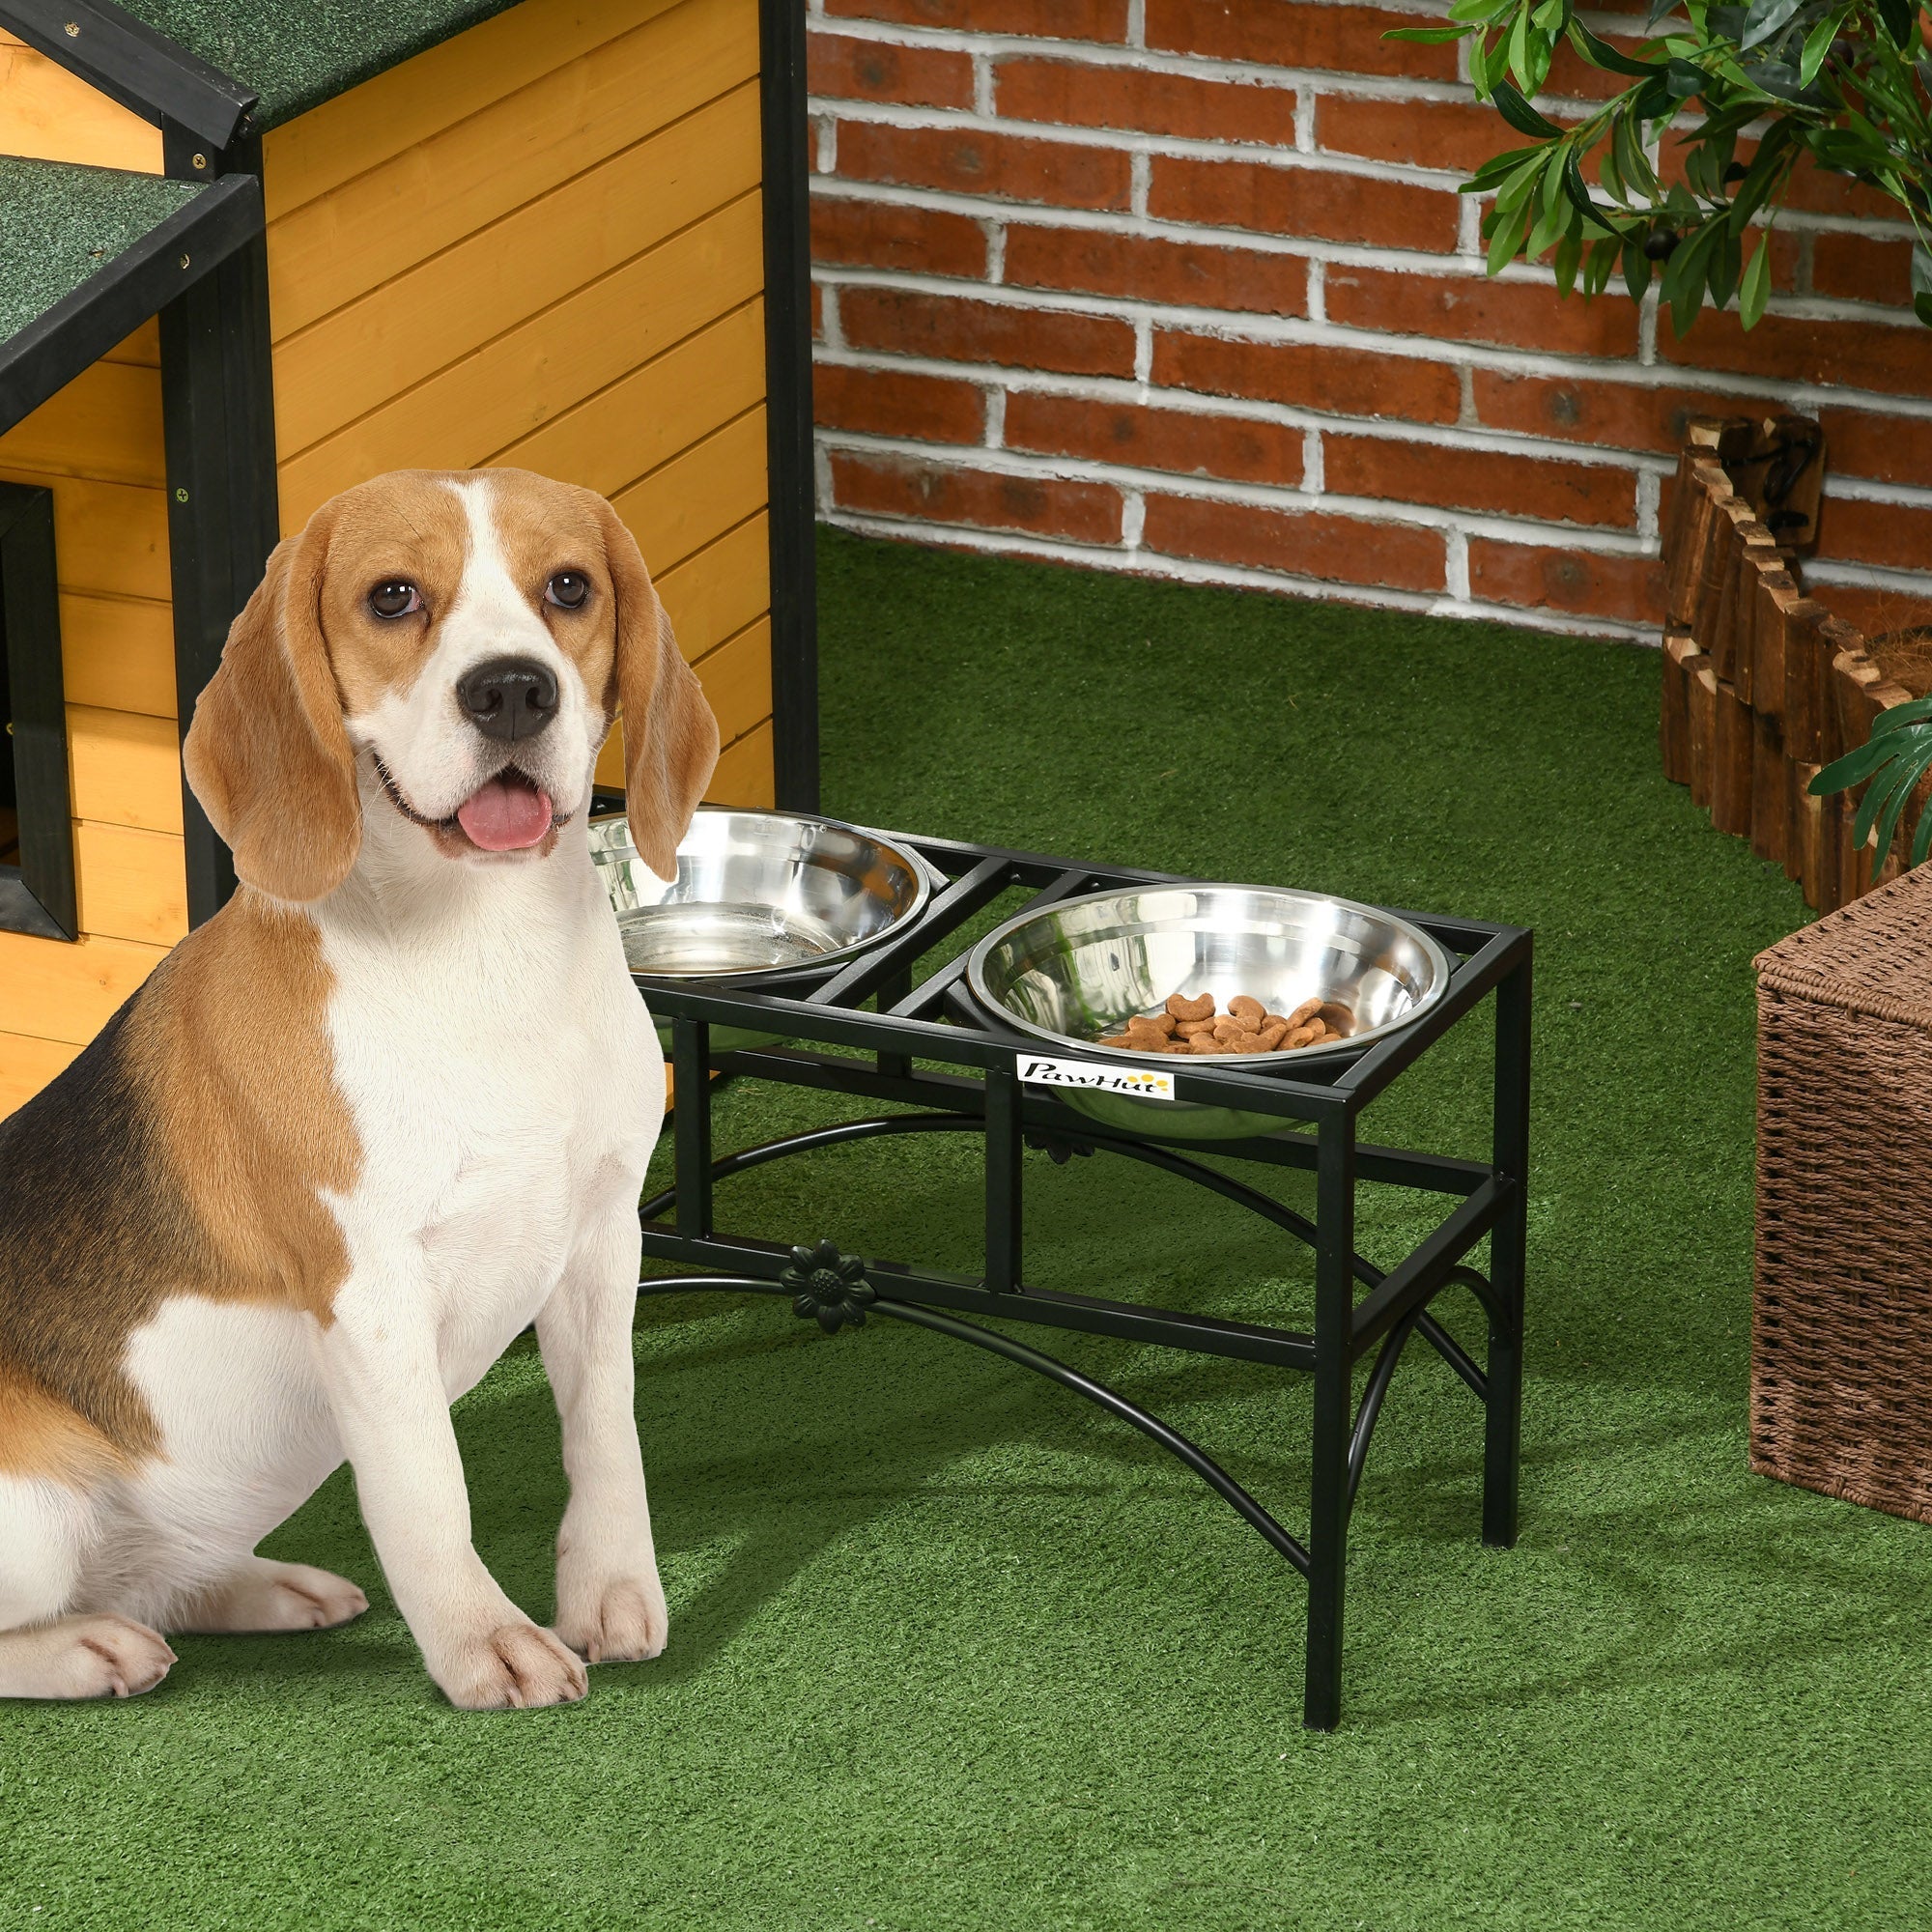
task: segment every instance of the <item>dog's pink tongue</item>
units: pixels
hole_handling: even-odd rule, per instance
[[[539,842],[551,827],[554,810],[549,793],[525,783],[514,783],[499,778],[491,780],[458,809],[457,817],[466,834],[482,850],[502,851],[526,848]]]

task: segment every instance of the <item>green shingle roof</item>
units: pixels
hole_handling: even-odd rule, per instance
[[[256,125],[265,128],[288,120],[516,4],[514,0],[122,0],[127,12],[260,96]]]
[[[117,170],[0,156],[0,343],[14,337],[203,192],[204,185]]]

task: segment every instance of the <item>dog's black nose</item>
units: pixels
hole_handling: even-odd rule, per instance
[[[547,726],[556,714],[559,702],[556,679],[547,668],[532,659],[510,657],[490,661],[466,673],[455,686],[458,701],[469,720],[487,737],[509,741],[533,737]]]

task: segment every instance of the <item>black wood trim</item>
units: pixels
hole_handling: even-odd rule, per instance
[[[0,630],[4,630],[12,725],[11,750],[19,817],[20,864],[0,866],[0,929],[71,941],[77,934],[76,890],[59,612],[52,492],[45,487],[0,483]]]
[[[169,118],[193,130],[206,150],[228,147],[242,131],[258,100],[254,94],[108,0],[0,0],[0,25],[141,117],[158,126]]]
[[[213,185],[15,335],[0,344],[0,433],[14,426],[184,291],[208,278],[229,256],[262,234],[263,203],[258,180],[238,176]]]
[[[788,810],[816,811],[819,802],[818,712],[807,91],[807,29],[804,0],[764,0],[761,9],[761,93],[770,559],[776,803]]]
[[[260,226],[208,276],[160,310],[161,368],[179,728],[185,740],[199,695],[218,666],[229,629],[260,582],[279,535],[266,241]],[[212,827],[183,777],[183,805],[189,923],[197,926],[220,908],[236,888],[232,857]],[[259,202],[260,142],[245,141],[207,160],[230,182],[249,182]],[[164,124],[164,154],[170,175],[189,170],[196,151],[192,129]]]

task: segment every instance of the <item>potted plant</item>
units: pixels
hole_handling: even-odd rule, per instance
[[[1572,0],[1454,0],[1447,26],[1394,30],[1389,38],[1435,43],[1467,39],[1473,86],[1525,141],[1487,162],[1463,189],[1494,198],[1483,225],[1492,275],[1512,260],[1551,258],[1559,291],[1599,295],[1619,271],[1634,299],[1661,273],[1660,298],[1681,337],[1707,298],[1720,308],[1735,297],[1747,329],[1762,316],[1770,287],[1770,235],[1800,160],[1861,182],[1899,202],[1920,239],[1914,259],[1915,312],[1932,326],[1932,275],[1923,272],[1932,205],[1932,63],[1912,0],[1751,0],[1747,6],[1653,0],[1649,39],[1627,52],[1600,38],[1575,13]],[[1586,64],[1629,78],[1621,93],[1576,123],[1558,126],[1531,104],[1565,41]],[[1681,178],[1663,179],[1654,156],[1666,132],[1683,158]],[[1594,158],[1600,194],[1591,194],[1585,165]]]

